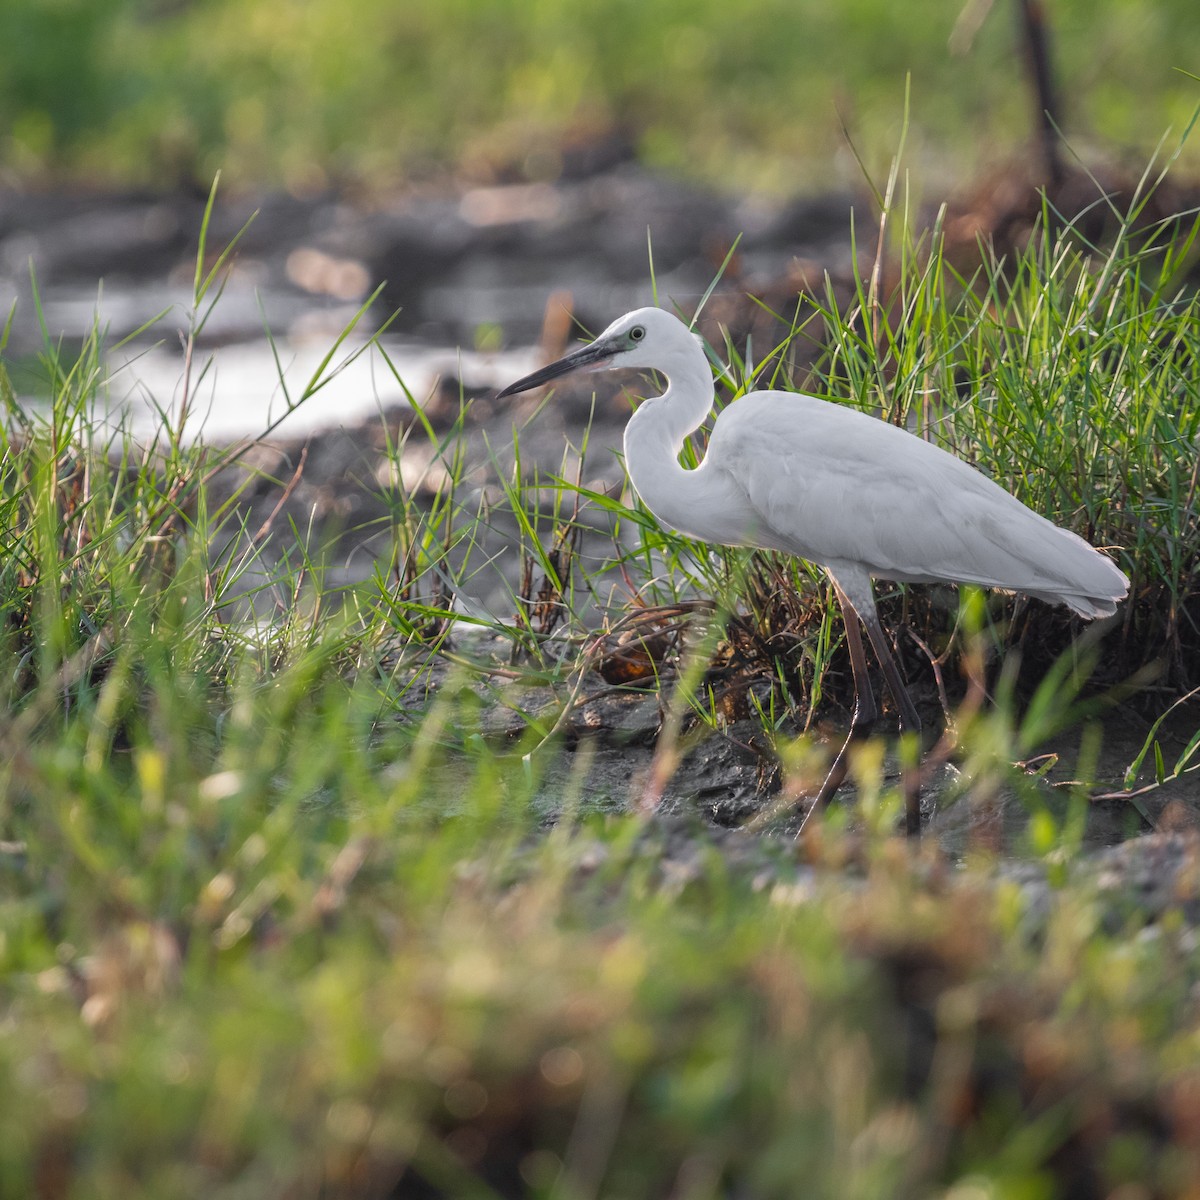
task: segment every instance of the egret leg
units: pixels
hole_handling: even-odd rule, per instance
[[[826,808],[844,781],[848,772],[851,752],[855,743],[864,740],[870,733],[878,717],[878,709],[869,676],[869,670],[860,631],[858,614],[839,588],[834,585],[842,611],[847,643],[850,655],[855,694],[854,706],[847,737],[800,827],[801,834],[813,814]]]
[[[862,622],[883,670],[887,685],[900,711],[899,727],[902,734],[910,732],[920,735],[922,723],[892,653],[876,611],[870,578],[854,566],[843,565],[829,573],[842,609],[855,686],[855,707],[848,736],[801,827],[801,832],[813,813],[826,807],[845,779],[853,744],[867,736],[878,715],[858,623]],[[920,768],[916,768],[904,771],[902,782],[905,802],[905,828],[908,838],[920,837]]]
[[[861,616],[876,655],[882,666],[887,684],[900,710],[899,725],[901,733],[911,732],[920,737],[922,722],[890,649],[885,633],[872,606],[872,611]],[[905,801],[905,825],[907,837],[920,837],[920,765],[918,761],[917,767],[904,770],[902,784]]]

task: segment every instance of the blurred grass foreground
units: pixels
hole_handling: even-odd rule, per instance
[[[617,133],[650,165],[683,172],[730,190],[808,191],[858,179],[842,122],[873,167],[888,161],[898,141],[907,73],[913,75],[912,154],[924,174],[959,180],[1020,146],[1035,120],[1020,53],[1015,4],[924,0],[904,6],[867,0],[835,4],[720,0],[581,0],[414,0],[304,0],[4,0],[0,5],[0,164],[15,177],[56,176],[126,184],[202,183],[222,169],[230,181],[282,183],[298,191],[351,183],[381,184],[455,163],[479,177],[513,169],[529,178],[551,178],[563,168],[563,149]],[[1192,0],[1057,0],[1044,6],[1064,127],[1073,138],[1144,162],[1164,128],[1183,129],[1194,106],[1195,88],[1183,73],[1200,63],[1200,27]]]

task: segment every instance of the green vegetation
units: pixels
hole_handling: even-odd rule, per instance
[[[755,185],[787,192],[828,187],[831,168],[857,183],[841,123],[872,162],[886,162],[897,140],[908,73],[914,77],[914,150],[927,176],[934,165],[957,182],[996,154],[1023,146],[1032,126],[1030,97],[1017,48],[1015,5],[997,2],[976,32],[971,26],[988,8],[963,2],[896,5],[874,0],[829,4],[760,0],[745,6],[722,0],[607,0],[565,4],[555,0],[360,0],[349,8],[336,0],[204,0],[178,5],[124,0],[0,0],[0,164],[17,173],[64,172],[125,183],[196,182],[223,168],[240,186],[258,179],[308,190],[329,181],[387,182],[412,172],[462,163],[479,175],[502,165],[539,179],[557,172],[561,145],[617,129],[629,134],[646,161],[741,191]],[[1114,0],[1062,0],[1047,7],[1067,132],[1085,147],[1095,140],[1144,159],[1163,127],[1182,128],[1195,104],[1200,47],[1192,0],[1132,4]]]
[[[1070,867],[1089,780],[1082,775],[1065,816],[1013,765],[1070,711],[1081,684],[1067,656],[1018,721],[1009,679],[994,708],[958,714],[974,804],[1015,778],[1035,815],[1025,851],[1043,861],[1050,885],[1036,904],[983,856],[962,874],[888,835],[898,802],[871,754],[858,772],[866,829],[840,804],[802,860],[791,843],[591,807],[581,789],[588,747],[551,783],[564,751],[551,731],[596,653],[580,613],[603,579],[569,566],[558,531],[599,507],[622,525],[620,565],[645,606],[712,596],[751,632],[764,620],[740,591],[749,579],[808,578],[796,565],[695,545],[659,529],[643,510],[557,482],[558,514],[537,513],[528,480],[513,481],[507,496],[565,627],[549,638],[537,613],[484,629],[506,652],[489,659],[444,605],[470,573],[488,514],[456,505],[462,422],[441,438],[418,418],[404,436],[433,439],[449,479],[433,507],[394,493],[395,559],[366,584],[337,589],[325,581],[326,548],[281,521],[253,530],[211,483],[230,453],[183,442],[180,412],[166,413],[150,449],[97,420],[105,350],[98,335],[69,363],[46,341],[47,413],[27,414],[0,375],[8,416],[0,478],[0,678],[6,710],[0,753],[0,1194],[85,1197],[387,1196],[1006,1197],[1182,1195],[1197,1175],[1200,950],[1178,907],[1196,898],[1195,870],[1183,873],[1148,937],[1144,915],[1078,882]],[[1200,428],[1200,313],[1182,284],[1198,231],[1192,224],[1090,255],[1066,229],[963,287],[942,260],[937,235],[902,256],[902,285],[889,299],[865,283],[851,308],[802,313],[796,338],[824,325],[818,384],[870,406],[904,410],[1034,504],[1111,548],[1135,582],[1119,643],[1127,665],[1160,658],[1176,680],[1191,662],[1200,571],[1195,445]],[[668,714],[661,769],[691,713],[721,723],[703,675],[720,626],[656,660]],[[794,695],[752,690],[764,737],[777,740],[785,774],[805,758]],[[815,699],[830,663],[829,625],[793,629],[793,669]],[[499,704],[528,715],[527,732],[508,744],[486,739],[481,715]],[[194,332],[220,298],[221,260],[196,270]],[[1149,740],[1146,779],[1195,769],[1200,736],[1175,763]],[[994,598],[987,623],[969,600],[963,621],[1002,645],[1009,602]],[[765,382],[780,362],[771,355],[734,371]],[[540,711],[526,702],[535,684],[554,699]],[[337,366],[338,345],[304,396]]]

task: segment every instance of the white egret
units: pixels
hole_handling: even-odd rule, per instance
[[[659,521],[703,541],[784,551],[819,565],[829,574],[843,611],[856,697],[849,734],[809,812],[825,807],[845,778],[852,744],[866,735],[879,715],[857,622],[864,626],[900,711],[900,729],[920,734],[920,720],[878,620],[871,577],[904,582],[959,582],[1016,592],[1066,606],[1087,619],[1111,615],[1128,590],[1128,579],[1112,562],[1077,535],[1053,525],[964,461],[903,429],[859,411],[807,395],[777,391],[754,391],[731,403],[717,418],[702,463],[687,470],[678,461],[685,439],[705,421],[715,401],[712,376],[702,344],[677,317],[657,308],[642,308],[619,318],[592,342],[501,390],[499,398],[530,390],[578,369],[653,368],[667,377],[667,390],[642,402],[629,419],[624,434],[625,468],[638,495]],[[919,777],[905,781],[907,832],[915,836],[920,830]]]

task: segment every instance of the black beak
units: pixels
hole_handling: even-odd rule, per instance
[[[579,349],[509,385],[497,394],[497,399],[506,397],[536,388],[571,372],[600,364],[617,353],[622,347],[611,342],[596,341]]]

